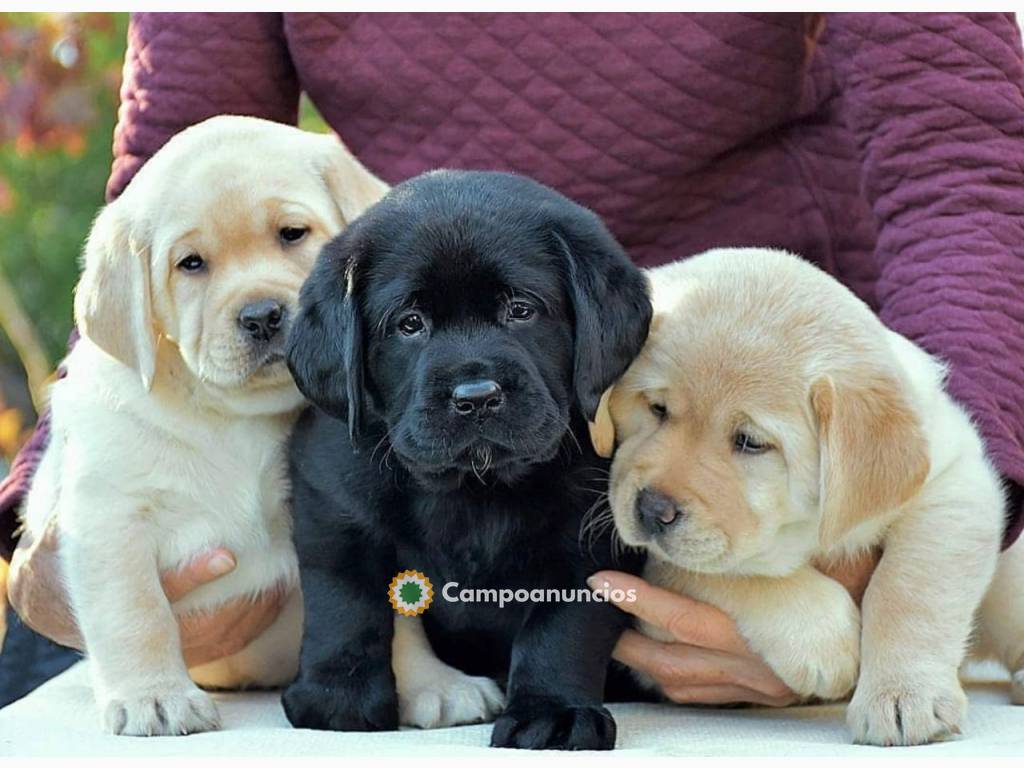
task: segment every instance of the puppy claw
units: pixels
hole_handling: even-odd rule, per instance
[[[426,691],[416,694],[412,700],[399,699],[399,720],[401,725],[427,729],[441,727],[443,711],[442,695],[435,691]]]
[[[1013,675],[1011,686],[1011,702],[1016,705],[1024,705],[1024,669],[1016,671]]]
[[[943,687],[927,681],[907,681],[882,687],[868,684],[859,686],[848,709],[847,718],[855,742],[880,746],[912,746],[928,743],[961,733],[961,725],[966,713],[967,699],[957,681]]]
[[[103,707],[103,722],[105,730],[115,735],[142,736],[172,736],[214,730],[220,727],[220,718],[215,704],[210,696],[194,686],[158,693],[146,692],[108,697]]]
[[[424,729],[448,727],[465,724],[488,722],[494,719],[504,707],[504,694],[493,680],[485,677],[472,677],[452,668],[446,668],[439,680],[435,675],[428,683],[399,692],[400,724]]]

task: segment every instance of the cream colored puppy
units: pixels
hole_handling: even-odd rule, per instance
[[[51,387],[52,438],[23,510],[23,525],[38,535],[56,514],[65,581],[91,664],[104,726],[109,732],[138,735],[187,733],[216,727],[219,718],[212,699],[198,687],[277,686],[293,678],[303,619],[296,557],[292,546],[285,458],[287,434],[303,401],[284,363],[283,346],[300,287],[322,245],[386,192],[387,186],[359,164],[337,139],[257,119],[225,116],[208,120],[175,136],[142,168],[120,198],[100,212],[87,242],[74,313],[82,337],[65,361],[68,376]],[[464,676],[435,659],[418,624],[400,624],[395,645],[404,644],[412,669],[400,677],[405,721],[422,726],[480,717],[494,709],[494,683]],[[183,662],[175,613],[212,609],[228,600],[276,588],[292,594],[276,623],[239,654],[189,670]],[[238,568],[171,606],[162,591],[157,574],[217,545],[237,554]]]
[[[856,741],[882,745],[925,743],[961,728],[967,703],[957,677],[980,606],[979,651],[998,656],[1015,674],[1014,693],[1019,700],[1024,682],[1024,549],[1020,544],[1002,556],[995,582],[1004,504],[1002,487],[969,416],[944,390],[945,367],[909,341],[885,328],[869,308],[830,276],[791,254],[763,249],[715,250],[650,272],[655,315],[647,347],[605,399],[592,433],[597,449],[607,455],[618,440],[611,476],[610,500],[618,532],[626,544],[645,547],[650,555],[646,575],[652,582],[714,604],[731,614],[748,643],[794,691],[807,697],[842,698],[857,686],[847,716]],[[812,567],[879,545],[885,550],[859,610],[844,588]]]

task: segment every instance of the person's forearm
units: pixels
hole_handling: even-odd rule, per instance
[[[834,69],[843,121],[853,131],[862,162],[861,185],[878,227],[875,255],[879,274],[874,296],[883,322],[949,364],[948,390],[968,409],[984,436],[990,457],[1005,479],[1024,484],[1024,376],[1019,361],[1024,359],[1024,249],[1020,213],[1024,208],[1024,73],[1019,34],[1012,14],[836,14],[828,16],[824,46]],[[1019,501],[1007,510],[1016,519],[1022,513]]]
[[[81,637],[65,592],[57,551],[57,534],[55,525],[49,525],[42,537],[36,541],[28,531],[22,534],[11,562],[8,584],[8,597],[12,607],[24,623],[33,630],[59,644],[81,650]]]
[[[11,605],[24,623],[36,632],[62,645],[84,651],[84,644],[65,588],[58,550],[59,538],[56,525],[50,525],[37,541],[28,533],[23,534],[12,561],[8,584],[8,594]],[[274,624],[291,591],[279,585],[254,596],[241,597],[218,606],[215,611],[202,611],[177,616],[184,658],[189,667],[205,664],[237,653]],[[161,574],[161,584],[169,602],[173,604],[194,590],[231,572],[238,565],[234,555],[223,548],[216,548],[202,553],[173,570]]]

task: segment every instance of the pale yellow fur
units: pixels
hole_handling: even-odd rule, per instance
[[[89,239],[76,298],[76,322],[84,335],[64,362],[68,375],[50,388],[51,440],[23,510],[23,524],[38,536],[56,515],[65,581],[90,661],[105,729],[126,734],[176,734],[216,727],[218,716],[211,698],[198,687],[277,686],[290,680],[296,669],[302,622],[302,603],[287,500],[286,438],[303,401],[283,362],[256,365],[237,321],[243,304],[270,296],[294,313],[299,289],[322,245],[386,192],[387,186],[359,164],[336,138],[252,118],[217,117],[188,129],[170,140],[140,171],[120,198],[100,212]],[[438,662],[416,623],[399,625],[395,643],[404,648],[408,669],[400,677],[405,723],[427,727],[490,717],[501,694],[491,681],[468,677]],[[186,670],[174,613],[210,610],[229,600],[261,592],[279,586],[291,594],[277,622],[242,651],[226,659]],[[212,547],[227,547],[237,557],[237,569],[169,605],[158,580],[160,570],[174,569]],[[202,278],[183,274],[174,265],[190,252],[200,254],[210,265]],[[278,232],[285,227],[309,227],[309,234],[296,246],[283,246]]]
[[[604,401],[606,409],[592,428],[595,445],[606,451],[617,440],[610,495],[618,530],[625,542],[649,549],[648,577],[657,583],[720,606],[734,618],[747,641],[791,688],[803,695],[837,699],[855,690],[847,717],[855,740],[876,744],[919,744],[959,730],[967,704],[957,677],[977,616],[980,640],[975,649],[997,656],[1018,676],[1014,695],[1019,697],[1024,651],[1023,546],[999,555],[1004,500],[1000,480],[966,411],[944,391],[945,367],[905,338],[886,329],[869,308],[832,277],[792,255],[765,249],[721,249],[650,271],[656,319],[646,348]],[[885,549],[859,610],[845,590],[813,569],[812,563],[840,559],[874,545]],[[665,533],[648,537],[637,523],[633,505],[640,488],[652,488],[673,497],[684,514]],[[741,430],[772,446],[760,455],[736,452],[733,438]],[[664,423],[649,411],[652,402],[669,408]]]

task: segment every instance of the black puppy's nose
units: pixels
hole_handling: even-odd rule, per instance
[[[457,413],[464,416],[468,416],[476,413],[484,415],[502,410],[505,402],[505,397],[499,384],[492,380],[474,380],[458,384],[452,391],[452,400]]]
[[[266,299],[249,304],[243,307],[238,317],[239,326],[255,340],[262,341],[268,341],[278,333],[282,328],[284,316],[284,309],[280,303],[271,299]]]
[[[645,488],[638,494],[635,505],[635,510],[638,522],[647,533],[655,535],[664,531],[681,520],[683,516],[681,509],[671,497],[658,491]]]

